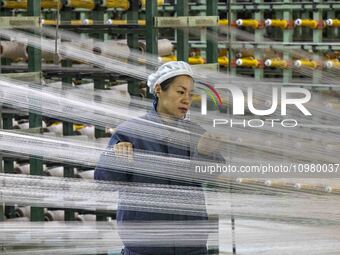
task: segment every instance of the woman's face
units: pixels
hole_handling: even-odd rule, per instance
[[[158,83],[155,88],[156,95],[158,98],[157,112],[167,115],[170,117],[181,118],[185,117],[186,113],[190,109],[192,98],[192,94],[194,85],[193,81],[191,77],[186,75],[180,75],[182,76],[177,76],[174,80],[169,86],[167,90],[163,91]]]

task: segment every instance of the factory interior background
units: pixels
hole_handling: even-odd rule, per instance
[[[340,2],[336,0],[20,0],[0,0],[0,208],[0,254],[111,254],[121,254],[122,247],[163,247],[159,254],[192,254],[162,252],[173,247],[195,247],[206,241],[207,254],[274,255],[307,254],[340,255],[340,8]],[[147,78],[160,66],[171,61],[184,61],[191,65],[195,85],[191,108],[187,117],[211,134],[209,146],[216,143],[223,162],[169,157],[140,150],[134,151],[134,158],[107,157],[109,140],[121,123],[139,118],[152,109],[154,98],[148,87]],[[202,135],[163,123],[157,125],[143,121],[134,125],[134,136],[165,141],[172,146],[183,146],[186,134],[193,133],[200,139]],[[206,215],[206,220],[150,221],[130,222],[121,225],[116,221],[118,206],[145,214],[177,214],[187,218]],[[176,181],[174,185],[123,180],[109,181],[95,180],[95,169],[98,165],[125,173]],[[181,185],[186,182],[200,183],[202,190],[195,186]],[[243,101],[235,96],[236,91],[242,94]],[[300,103],[285,102],[297,98]],[[205,204],[199,204],[203,193]]]

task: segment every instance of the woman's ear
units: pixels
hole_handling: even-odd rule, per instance
[[[157,83],[154,90],[155,92],[155,96],[158,97],[159,97],[161,90],[161,86],[158,84]]]

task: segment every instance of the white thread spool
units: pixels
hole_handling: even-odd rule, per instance
[[[25,217],[30,218],[31,212],[31,208],[30,206],[26,206],[24,207],[20,207],[15,209],[15,213],[16,217]]]
[[[77,173],[77,177],[85,179],[92,179],[93,181],[94,177],[94,171],[96,170],[90,170],[86,171],[82,171]]]
[[[44,221],[64,221],[64,210],[57,210],[55,211],[49,211],[45,212],[44,219]]]
[[[0,50],[0,54],[1,58],[6,58],[16,61],[20,59],[26,61],[28,58],[27,46],[24,44],[18,42],[12,41],[2,41],[1,43]]]
[[[92,214],[76,214],[75,219],[77,221],[85,222],[88,221],[96,221],[96,215]]]

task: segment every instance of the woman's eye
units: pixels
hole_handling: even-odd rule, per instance
[[[179,94],[183,95],[184,93],[184,91],[178,91]]]

